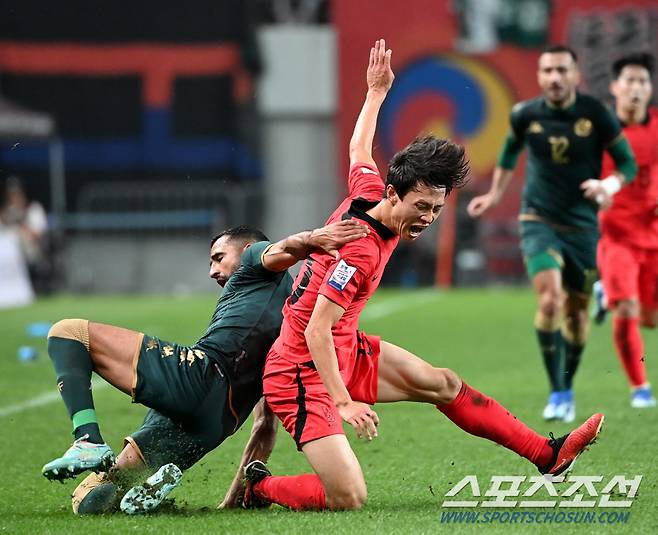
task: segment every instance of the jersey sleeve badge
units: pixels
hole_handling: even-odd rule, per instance
[[[347,284],[353,276],[357,268],[349,265],[343,260],[340,260],[333,273],[327,282],[328,285],[339,291],[343,291]]]

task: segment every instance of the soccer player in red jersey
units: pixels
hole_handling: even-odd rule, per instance
[[[369,235],[358,242],[341,247],[339,260],[320,254],[311,254],[302,268],[283,310],[284,318],[281,333],[267,356],[263,381],[265,399],[308,460],[316,474],[274,477],[258,459],[247,465],[244,472],[248,482],[244,502],[251,507],[274,502],[293,509],[357,509],[365,502],[367,494],[363,473],[342,429],[343,419],[355,429],[358,436],[371,440],[377,436],[378,415],[370,406],[376,402],[413,401],[433,404],[464,431],[499,443],[533,462],[542,473],[559,474],[568,469],[576,457],[597,437],[604,415],[596,414],[575,431],[558,439],[547,439],[527,427],[493,399],[466,385],[456,373],[446,368],[436,368],[403,349],[357,330],[359,314],[377,287],[384,268],[399,239],[414,240],[437,218],[451,189],[462,185],[469,170],[463,148],[449,141],[431,136],[419,137],[391,159],[385,185],[371,155],[378,112],[395,77],[390,66],[391,50],[386,50],[384,40],[378,40],[371,50],[367,76],[368,91],[350,143],[349,195],[327,221],[355,218],[371,227]]]
[[[598,244],[597,259],[608,304],[613,311],[613,341],[631,387],[631,406],[637,408],[656,407],[656,402],[646,376],[643,344],[639,326],[655,327],[658,319],[658,109],[649,107],[652,91],[651,77],[654,69],[654,59],[650,54],[640,53],[622,57],[613,64],[613,80],[609,89],[616,99],[615,110],[634,153],[639,168],[636,179],[614,197],[610,207],[600,212],[599,217],[602,236]],[[602,176],[607,176],[615,166],[606,153],[603,163]]]

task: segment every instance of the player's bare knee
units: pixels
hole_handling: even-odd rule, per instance
[[[335,510],[356,510],[361,509],[367,500],[367,491],[365,485],[346,490],[327,497],[327,503],[330,509]]]
[[[631,318],[638,317],[640,312],[639,308],[639,304],[634,300],[626,300],[621,300],[616,303],[614,310],[616,316],[622,318]]]
[[[562,322],[562,310],[559,301],[544,302],[540,301],[539,307],[535,315],[534,324],[535,328],[541,331],[547,331],[551,332],[559,329]]]
[[[337,479],[333,479],[333,482],[323,482],[327,507],[333,510],[347,510],[360,509],[365,503],[367,499],[367,487],[363,477],[353,472],[349,473],[345,473],[343,478]]]
[[[538,310],[541,315],[548,321],[559,321],[562,314],[562,304],[558,295],[553,292],[545,292],[540,295]]]
[[[434,368],[435,380],[436,385],[435,390],[437,397],[437,402],[444,404],[452,402],[457,396],[462,386],[462,379],[453,371],[446,368]]]

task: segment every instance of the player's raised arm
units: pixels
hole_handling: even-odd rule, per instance
[[[357,163],[375,164],[372,155],[372,146],[376,128],[377,118],[379,111],[388,91],[391,87],[394,77],[391,67],[391,59],[392,51],[386,48],[384,39],[378,39],[370,51],[370,55],[366,78],[368,88],[365,101],[357,120],[349,148],[350,166]]]
[[[524,137],[523,130],[520,124],[520,119],[521,107],[515,107],[510,116],[510,124],[511,128],[499,156],[498,163],[494,170],[491,185],[489,191],[482,195],[474,197],[468,205],[467,210],[471,217],[478,217],[484,214],[485,212],[499,203],[513,176],[514,169],[524,145]]]
[[[369,232],[369,228],[365,225],[361,224],[354,220],[345,220],[333,223],[324,227],[292,235],[268,247],[262,255],[262,265],[270,271],[279,272],[287,269],[299,261],[305,258],[312,252],[316,250],[322,250],[330,254],[336,259],[340,256],[338,250],[347,243],[366,236]]]
[[[497,166],[494,170],[491,187],[489,191],[482,195],[474,197],[468,204],[467,211],[471,217],[479,217],[491,208],[496,206],[502,198],[503,194],[511,180],[514,172],[513,169],[507,169]]]

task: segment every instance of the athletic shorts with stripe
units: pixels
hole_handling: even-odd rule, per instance
[[[154,337],[144,336],[137,351],[134,365],[133,400],[150,408],[140,429],[125,438],[125,442],[131,443],[148,467],[155,468],[172,461],[182,469],[187,469],[220,444],[241,424],[230,410],[229,398],[230,384],[217,364],[203,350],[164,341]]]
[[[561,270],[562,280],[566,290],[587,296],[591,294],[593,284],[597,279],[596,258],[596,250],[598,238],[598,230],[563,231],[544,221],[520,221],[521,247],[528,275],[531,280],[539,272],[551,269]]]
[[[308,442],[335,434],[344,434],[341,418],[337,408],[325,387],[312,361],[300,363],[292,362],[271,349],[265,367],[263,381],[264,394],[268,404],[294,439],[299,449]],[[357,342],[352,359],[353,365],[352,370],[341,370],[341,374],[352,400],[373,405],[377,398],[377,382],[380,351],[380,338],[357,332]]]

